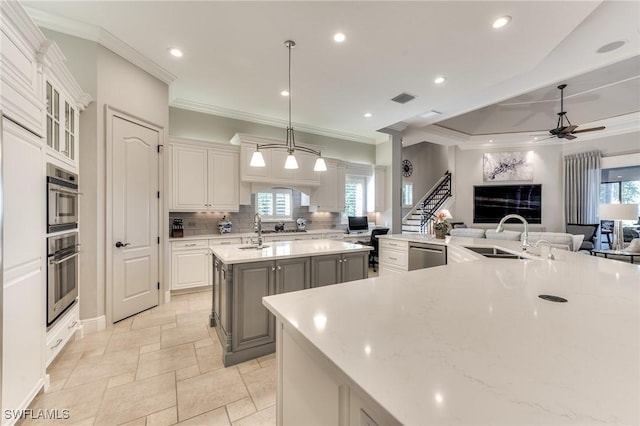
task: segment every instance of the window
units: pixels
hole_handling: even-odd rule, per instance
[[[413,207],[413,184],[409,182],[403,184],[402,191],[402,203],[404,207]]]
[[[640,167],[630,167],[607,169],[602,169],[602,181],[600,191],[600,204],[616,204],[620,203],[627,204],[633,204],[640,203]]]
[[[255,193],[255,211],[262,216],[262,220],[267,221],[288,220],[292,220],[292,191],[289,189],[272,189],[274,190]]]
[[[345,178],[345,210],[343,216],[343,223],[346,223],[346,218],[349,216],[365,216],[367,213],[366,208],[367,204],[366,202],[367,182],[366,177],[362,176],[348,175]]]

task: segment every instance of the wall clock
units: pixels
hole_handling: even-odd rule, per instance
[[[412,164],[410,160],[406,159],[402,161],[402,173],[404,177],[410,177],[413,171],[413,167]]]

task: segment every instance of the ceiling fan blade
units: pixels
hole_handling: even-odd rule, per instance
[[[583,129],[571,132],[574,134],[593,131],[597,131],[605,129],[605,126],[599,126],[601,127],[597,127],[591,128]]]
[[[571,135],[573,134],[566,134],[564,137],[565,139],[570,140],[576,139],[578,137]]]
[[[578,126],[574,125],[573,125],[565,127],[562,131],[564,133],[573,133],[574,131]]]

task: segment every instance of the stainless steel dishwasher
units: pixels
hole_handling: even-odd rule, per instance
[[[408,270],[413,270],[444,265],[446,265],[446,246],[442,245],[424,243],[410,242],[409,245],[409,253]]]

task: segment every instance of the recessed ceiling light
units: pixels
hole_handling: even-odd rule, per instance
[[[284,90],[280,92],[281,95],[286,97],[287,96],[291,95],[290,94],[287,90]]]
[[[493,143],[493,140],[489,140],[490,143]]]
[[[534,140],[538,140],[538,137],[534,137]]]
[[[617,49],[623,46],[626,42],[627,41],[618,40],[620,41],[615,41],[604,45],[598,49],[597,48],[597,53],[606,53]]]
[[[365,119],[366,118],[370,118],[372,115],[372,114],[368,112],[364,114]]]
[[[511,17],[509,16],[504,16],[495,20],[492,25],[494,29],[502,28],[503,27],[508,24],[511,20]]]
[[[334,41],[340,43],[344,41],[345,41],[346,37],[344,33],[339,32],[334,35]]]
[[[439,76],[435,78],[434,81],[435,84],[441,84],[445,82],[446,81],[446,77],[442,76]]]
[[[617,178],[622,178],[622,176],[617,176]]]
[[[179,58],[183,56],[183,52],[179,49],[177,48],[170,48],[169,51],[170,54],[175,57]]]

